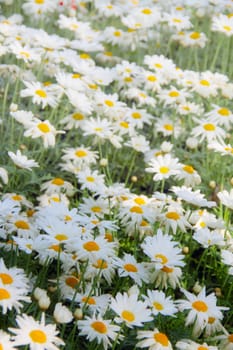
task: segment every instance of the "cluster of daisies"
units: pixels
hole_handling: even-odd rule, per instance
[[[37,350],[78,349],[119,350],[140,348],[152,350],[233,350],[233,314],[232,310],[233,284],[233,239],[232,232],[233,188],[232,167],[233,145],[233,68],[232,64],[233,4],[232,0],[168,0],[63,0],[0,0],[0,99],[1,103],[0,128],[2,144],[0,162],[0,350],[23,349]]]

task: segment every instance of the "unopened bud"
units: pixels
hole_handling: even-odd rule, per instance
[[[221,288],[217,287],[215,289],[215,294],[217,297],[221,297],[222,295]]]
[[[106,167],[108,163],[108,160],[106,158],[102,158],[100,161],[100,165],[104,167]]]
[[[136,183],[138,180],[137,176],[132,176],[131,179],[132,182]]]
[[[216,182],[213,180],[209,182],[209,187],[213,189],[217,188],[216,187]]]
[[[196,294],[200,293],[202,289],[202,286],[198,283],[200,282],[196,282],[193,288],[193,292]]]
[[[76,320],[81,320],[83,317],[83,312],[81,308],[77,308],[74,312],[74,316]]]
[[[38,304],[40,308],[40,309],[44,311],[48,309],[50,305],[50,301],[51,302],[49,297],[46,295],[42,297],[38,300]]]
[[[182,250],[184,254],[188,254],[189,252],[189,248],[190,247],[186,246],[185,247],[184,246]]]

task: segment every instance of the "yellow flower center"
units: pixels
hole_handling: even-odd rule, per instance
[[[204,86],[210,86],[209,80],[208,82],[207,80],[203,79],[202,81],[201,79],[199,83]]]
[[[184,167],[183,165],[183,170],[186,172],[190,174],[193,174],[194,172],[194,168],[193,167],[189,165],[185,165]]]
[[[113,107],[114,106],[114,102],[110,100],[105,100],[104,103],[109,107]]]
[[[155,259],[159,259],[161,263],[161,264],[165,265],[168,261],[167,257],[165,255],[161,254],[156,254],[155,257]]]
[[[77,277],[73,276],[68,276],[70,277],[67,277],[65,281],[66,285],[74,289],[78,286],[79,282],[79,279]]]
[[[225,147],[224,150],[228,152],[233,154],[233,148],[229,147]]]
[[[68,239],[68,236],[64,234],[57,234],[55,237],[56,240],[60,241],[64,241]]]
[[[147,203],[146,202],[143,198],[139,197],[138,197],[134,199],[134,202],[139,205],[143,205]]]
[[[135,316],[131,311],[125,310],[121,313],[121,317],[125,320],[129,322],[133,322],[135,320]]]
[[[156,63],[155,62],[154,67],[159,69],[163,68],[163,65],[159,63]]]
[[[92,211],[96,213],[100,213],[102,210],[102,208],[98,206],[93,206],[91,209]]]
[[[229,116],[230,115],[230,111],[226,108],[221,108],[217,111],[219,115],[220,114],[222,116]]]
[[[22,51],[21,50],[20,55],[25,57],[28,58],[30,57],[30,54],[29,53],[25,51]]]
[[[35,92],[38,96],[42,98],[46,98],[47,96],[46,92],[44,90],[40,89],[36,90]]]
[[[159,343],[163,346],[168,346],[169,340],[168,342],[168,337],[163,333],[155,333],[154,336],[155,341]]]
[[[103,334],[107,333],[107,328],[105,324],[103,322],[99,321],[96,321],[92,323],[91,326],[96,332]]]
[[[35,0],[33,1],[37,4],[43,4],[44,2],[44,0]]]
[[[91,241],[84,243],[83,246],[84,249],[91,252],[94,251],[99,251],[100,249],[99,245],[94,241]]]
[[[233,343],[233,334],[230,334],[228,337],[228,341],[231,343]]]
[[[91,176],[87,176],[86,179],[88,182],[94,182],[95,180],[95,178]]]
[[[0,279],[1,279],[3,284],[12,284],[13,282],[13,278],[8,274],[4,273],[0,273]]]
[[[183,21],[179,20],[181,19],[173,18],[173,22],[176,23],[181,23]]]
[[[129,129],[129,123],[128,123],[124,121],[122,121],[121,123],[120,121],[120,126],[127,129],[128,127]]]
[[[138,112],[134,112],[130,115],[135,119],[141,119],[141,114]]]
[[[60,178],[55,178],[52,180],[52,184],[59,186],[65,185],[64,184],[64,180]]]
[[[104,54],[105,56],[112,57],[113,55],[113,53],[109,51],[105,51]]]
[[[47,342],[47,338],[46,333],[41,330],[37,329],[32,331],[29,333],[30,338],[31,336],[32,341],[36,343],[43,344]]]
[[[153,305],[156,310],[160,311],[164,309],[163,305],[161,303],[155,302],[154,301]]]
[[[29,225],[26,221],[20,220],[19,220],[14,223],[17,228],[27,230],[31,227]]]
[[[204,346],[200,346],[196,349],[199,350],[208,350],[208,348]]]
[[[143,211],[141,207],[137,206],[134,206],[130,208],[130,212],[139,214],[143,214]]]
[[[50,128],[49,127],[46,123],[42,122],[37,125],[37,126],[40,131],[44,133],[46,133],[50,132]]]
[[[121,36],[121,32],[120,31],[116,31],[112,34],[114,34],[114,36],[119,37]]]
[[[82,300],[84,303],[91,305],[95,305],[96,303],[95,299],[92,297],[83,297]]]
[[[146,15],[148,15],[152,14],[152,11],[148,8],[144,8],[146,9],[141,10],[142,13]]]
[[[90,59],[90,55],[86,53],[83,53],[78,56],[82,59]]]
[[[0,300],[10,299],[11,297],[10,293],[5,289],[1,288],[0,289]]]
[[[180,219],[180,215],[176,212],[171,211],[166,213],[166,217],[169,219],[174,220],[176,221]]]
[[[173,125],[169,124],[164,124],[163,126],[165,130],[169,131],[173,131],[174,129]]]
[[[129,83],[133,81],[132,77],[125,77],[124,80],[126,83]]]
[[[136,266],[132,264],[128,263],[130,264],[126,264],[125,263],[124,268],[127,272],[137,272],[138,270]]]
[[[208,319],[208,323],[211,324],[213,324],[215,322],[216,318],[214,317],[209,317]]]
[[[170,169],[168,167],[164,166],[160,167],[159,171],[160,169],[160,173],[165,174],[167,174],[168,173]]]
[[[73,119],[76,120],[83,120],[84,118],[83,114],[79,113],[74,113],[72,116]]]
[[[194,32],[190,34],[190,38],[194,40],[196,40],[200,38],[200,33],[198,32]]]
[[[105,269],[109,266],[108,265],[106,261],[102,259],[98,259],[93,265],[93,267],[97,268],[98,269]]]
[[[54,244],[50,246],[49,245],[49,249],[54,250],[56,252],[61,252],[62,251],[62,247],[61,246],[56,244],[57,245]]]
[[[224,24],[223,29],[228,32],[232,31],[232,27],[230,26],[225,25]]]
[[[78,150],[75,152],[75,154],[76,156],[81,158],[87,156],[87,152],[84,150],[80,150],[82,149]]]
[[[192,307],[198,311],[199,312],[206,312],[208,309],[208,307],[206,303],[200,300],[199,300],[197,301],[196,301],[192,303]]]
[[[11,197],[13,200],[17,201],[21,201],[22,199],[23,198],[19,195],[15,195]]]
[[[147,80],[151,82],[153,82],[157,81],[157,78],[153,75],[149,75],[148,77],[147,75]]]
[[[163,266],[161,270],[166,273],[171,273],[175,270],[172,268],[170,268],[166,266]]]
[[[175,91],[170,91],[169,94],[170,97],[177,97],[181,94],[179,92],[174,90]]]
[[[209,132],[214,131],[215,131],[216,128],[214,124],[210,123],[207,123],[203,125],[203,126],[206,131],[211,131]]]
[[[73,79],[78,79],[82,76],[78,73],[74,73],[72,76]]]

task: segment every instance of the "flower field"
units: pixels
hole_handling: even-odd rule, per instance
[[[0,133],[1,137],[0,166],[0,350],[24,349],[39,350],[137,350],[233,350],[233,215],[233,0],[227,0],[25,0],[0,0]]]

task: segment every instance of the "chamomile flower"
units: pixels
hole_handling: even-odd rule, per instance
[[[137,335],[137,339],[141,340],[136,344],[137,347],[142,348],[147,348],[150,350],[172,350],[173,348],[171,343],[169,339],[166,334],[161,332],[156,328],[153,329],[155,330],[149,331],[138,331]]]
[[[154,177],[153,175],[153,180],[156,181],[167,179],[171,176],[177,175],[178,174],[180,170],[180,166],[179,161],[177,158],[173,158],[170,154],[166,154],[163,156],[158,156],[156,159],[152,159],[149,163],[149,167],[145,169],[147,171],[145,172],[155,173]]]
[[[228,131],[231,126],[232,126],[233,120],[233,114],[230,109],[229,109],[226,107],[221,107],[217,105],[213,104],[213,109],[207,113],[206,114],[209,120],[212,120],[221,126],[225,126]]]
[[[124,322],[127,327],[132,328],[135,326],[138,327],[143,327],[144,323],[148,322],[152,320],[151,313],[146,302],[141,302],[143,301],[138,300],[138,295],[134,294],[128,295],[125,291],[122,295],[119,291],[114,298],[112,297],[110,306],[113,311],[118,315],[115,319],[116,323],[120,323]]]
[[[25,315],[27,314],[17,315],[16,322],[19,328],[10,328],[10,330],[14,335],[14,343],[16,346],[29,345],[30,350],[58,350],[60,346],[65,345],[62,339],[57,337],[58,332],[56,329],[56,325],[52,324],[45,324],[45,314],[43,313],[40,321],[35,320],[32,316]]]
[[[204,48],[208,40],[206,35],[204,34],[206,33],[195,31],[186,31],[188,32],[184,32],[184,34],[180,37],[180,41],[183,46],[186,47],[197,47]]]
[[[180,173],[176,175],[176,178],[180,180],[183,180],[185,186],[191,186],[199,185],[201,182],[201,178],[197,171],[196,171],[192,165],[186,164],[184,164],[181,166]]]
[[[29,285],[29,281],[25,274],[24,270],[16,267],[7,268],[5,264],[3,259],[0,259],[0,282],[4,285],[11,285],[19,289],[24,289],[24,293],[25,293],[30,290]]]
[[[78,180],[81,184],[81,189],[87,189],[89,190],[97,193],[104,192],[105,186],[104,179],[104,175],[100,174],[99,174],[97,170],[91,171],[91,170],[87,168],[88,169],[81,170],[77,175]]]
[[[79,335],[83,336],[87,336],[85,337],[90,341],[96,340],[98,344],[102,344],[104,349],[105,350],[112,345],[112,341],[113,343],[117,339],[120,328],[118,325],[114,325],[111,320],[105,319],[100,315],[94,315],[91,317],[86,316],[84,320],[82,320],[78,321],[78,327],[80,331]],[[122,337],[120,335],[119,341]]]
[[[14,153],[10,151],[8,153],[9,156],[17,167],[25,169],[32,171],[33,166],[34,167],[38,167],[39,165],[36,161],[32,159],[28,159],[27,156],[23,155],[22,154],[20,150],[17,150],[16,153]]]
[[[65,179],[58,177],[56,177],[52,179],[43,183],[41,186],[41,191],[43,191],[48,195],[50,195],[56,193],[64,193],[68,196],[72,196],[73,195],[75,190],[74,189],[73,185],[69,182],[64,180]]]
[[[221,231],[217,230],[212,230],[212,232],[209,228],[205,227],[206,228],[201,228],[195,231],[193,235],[193,239],[200,243],[204,248],[207,248],[213,245],[219,246],[220,247],[225,245],[224,235],[223,235]]]

